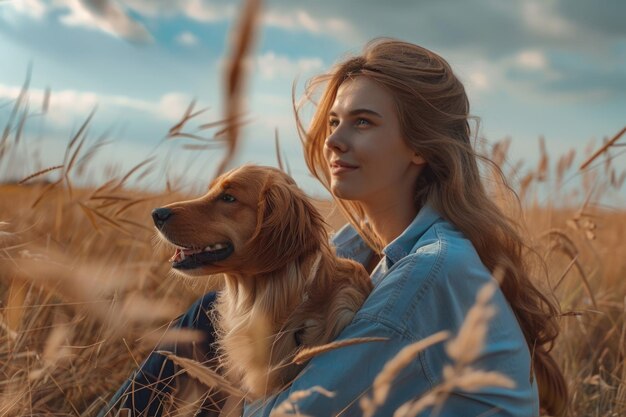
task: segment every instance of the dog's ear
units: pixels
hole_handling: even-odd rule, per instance
[[[254,245],[249,245],[260,252],[255,254],[254,263],[266,272],[285,265],[304,253],[318,249],[323,241],[327,239],[323,218],[306,196],[296,185],[282,182],[269,181],[262,192],[259,204],[257,229],[253,237]]]

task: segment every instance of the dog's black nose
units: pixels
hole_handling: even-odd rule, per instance
[[[155,224],[157,228],[161,229],[167,220],[172,214],[171,210],[167,208],[157,208],[152,211],[152,217]]]

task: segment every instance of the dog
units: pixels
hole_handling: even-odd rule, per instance
[[[167,244],[174,246],[175,253],[170,260],[173,270],[188,277],[200,277],[223,274],[224,284],[218,295],[212,319],[216,330],[221,372],[229,380],[243,388],[247,398],[256,399],[278,392],[289,384],[305,366],[292,363],[293,356],[302,348],[325,344],[332,341],[351,320],[373,288],[369,275],[360,263],[338,257],[330,243],[323,218],[292,178],[276,168],[253,165],[245,165],[220,176],[210,184],[208,193],[200,198],[171,204],[154,210],[152,215],[159,234]]]

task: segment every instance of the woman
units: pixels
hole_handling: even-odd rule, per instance
[[[267,416],[294,392],[320,386],[334,393],[333,397],[313,390],[295,403],[300,414],[318,416],[360,416],[359,397],[369,394],[375,376],[401,348],[442,330],[457,333],[480,288],[494,279],[490,276],[497,267],[505,271],[501,284],[490,301],[496,310],[475,368],[498,372],[513,380],[516,388],[486,387],[474,392],[454,390],[438,411],[439,416],[471,416],[484,415],[539,416],[540,407],[553,416],[565,413],[567,393],[563,376],[548,352],[558,333],[555,307],[533,286],[523,256],[525,245],[513,224],[490,199],[480,179],[477,156],[470,143],[469,104],[463,86],[443,58],[424,48],[397,40],[377,39],[367,44],[362,55],[342,61],[328,74],[316,78],[306,87],[309,98],[318,86],[325,86],[308,131],[298,122],[309,169],[329,190],[350,222],[333,237],[339,255],[360,261],[370,272],[375,288],[350,325],[344,329],[339,339],[362,337],[387,337],[384,343],[365,343],[330,351],[313,358],[287,390],[265,401],[246,405],[245,416]],[[442,381],[442,369],[449,361],[443,343],[427,348],[398,375],[385,402],[375,415],[390,416],[400,405],[427,392]]]
[[[493,319],[477,368],[498,371],[515,380],[516,389],[484,389],[476,393],[454,392],[438,415],[477,415],[499,409],[495,414],[527,416],[539,414],[539,402],[551,415],[564,412],[567,396],[564,378],[547,351],[558,332],[555,307],[532,285],[522,255],[524,244],[513,225],[489,198],[480,178],[477,157],[470,144],[469,103],[463,87],[445,60],[422,47],[395,40],[382,39],[369,42],[362,55],[340,62],[330,74],[314,79],[307,89],[309,97],[319,85],[326,85],[307,132],[299,124],[309,170],[329,189],[351,223],[334,237],[339,252],[366,264],[376,287],[353,321],[339,338],[386,336],[391,340],[386,343],[370,343],[333,351],[313,359],[290,389],[268,403],[272,406],[285,400],[291,392],[319,385],[337,394],[332,399],[315,393],[298,403],[301,414],[330,415],[345,409],[345,415],[358,415],[358,401],[349,403],[369,387],[384,363],[404,346],[442,330],[457,332],[479,289],[490,280],[491,271],[501,266],[505,272],[501,287],[492,300],[498,312]],[[442,369],[447,360],[443,345],[429,347],[402,377],[380,415],[391,415],[394,409],[440,382]]]

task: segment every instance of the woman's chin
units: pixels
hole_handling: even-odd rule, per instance
[[[348,187],[343,186],[342,184],[337,184],[335,183],[331,185],[331,191],[334,197],[339,198],[343,200],[358,200],[358,197],[354,191]]]

